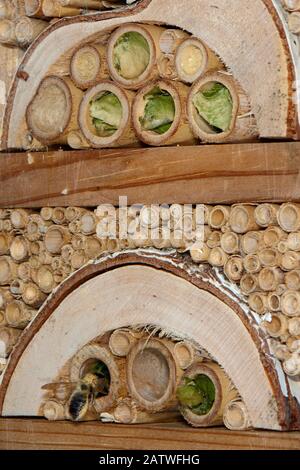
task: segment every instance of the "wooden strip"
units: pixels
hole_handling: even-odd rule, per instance
[[[259,450],[295,450],[300,448],[300,433],[281,433],[261,431],[234,432],[221,428],[194,429],[182,423],[146,425],[125,425],[103,424],[92,422],[87,423],[49,422],[42,419],[0,419],[0,450],[18,450],[22,449],[31,450],[51,449],[64,450],[68,449],[77,450],[87,449],[92,450],[131,450],[135,449],[144,450],[217,450],[240,450],[244,449]]]
[[[295,142],[283,143],[262,143],[184,147],[81,151],[53,151],[45,153],[18,153],[2,154],[0,158],[0,207],[15,207],[70,206],[93,206],[103,203],[111,203],[117,205],[119,195],[127,195],[130,203],[223,203],[230,204],[234,202],[300,201],[299,171],[300,165],[300,143]]]

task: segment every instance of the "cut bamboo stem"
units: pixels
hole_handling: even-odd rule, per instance
[[[277,289],[278,285],[282,283],[284,279],[284,275],[282,271],[278,268],[273,268],[275,267],[270,268],[266,267],[261,270],[258,276],[258,281],[260,289],[264,291],[274,291]]]
[[[14,279],[10,284],[10,291],[14,297],[14,298],[18,298],[21,296],[24,289],[24,282],[20,279]]]
[[[278,244],[281,240],[285,240],[287,238],[287,234],[280,228],[277,226],[270,226],[264,231],[262,235],[263,237],[263,242],[266,247],[275,248],[276,248]]]
[[[15,23],[11,20],[6,19],[2,19],[1,21],[0,19],[0,43],[7,45],[13,46],[17,46],[18,45],[18,41],[16,37],[15,30]]]
[[[300,205],[291,203],[286,203],[281,205],[278,213],[278,222],[280,226],[284,231],[289,232],[297,232],[300,228]]]
[[[20,328],[22,329],[26,327],[30,321],[35,317],[36,311],[26,308],[23,302],[19,301],[14,301],[10,303],[6,306],[5,314],[6,320],[9,326],[16,328]]]
[[[209,225],[213,228],[216,229],[220,229],[225,225],[226,225],[229,219],[230,215],[230,207],[228,206],[223,206],[219,205],[214,207],[213,207],[209,213],[208,220]]]
[[[30,280],[31,278],[31,271],[34,269],[30,266],[29,262],[24,262],[26,263],[21,263],[17,268],[17,277],[26,282]]]
[[[43,265],[37,270],[36,277],[36,282],[38,286],[43,293],[47,294],[51,293],[56,286],[56,283],[54,279],[53,269],[49,266]]]
[[[23,331],[15,328],[3,327],[1,328],[0,329],[0,357],[2,358],[6,358],[11,352],[13,348],[17,342],[22,332]]]
[[[263,249],[258,251],[258,257],[260,262],[263,267],[275,267],[279,265],[280,265],[282,257],[281,256],[278,252],[277,250],[270,248],[265,248]]]
[[[212,266],[219,267],[223,267],[226,263],[229,257],[227,253],[225,253],[223,249],[220,247],[216,247],[212,249],[209,254],[208,261]]]
[[[45,300],[46,296],[35,283],[27,283],[24,287],[23,293],[22,294],[22,298],[25,303],[30,306],[34,308],[39,308]]]
[[[195,357],[195,351],[194,347],[188,342],[186,341],[182,341],[177,343],[174,345],[174,355],[178,364],[179,365],[181,369],[185,370],[191,366],[194,361]]]
[[[105,46],[100,44],[87,44],[76,49],[71,58],[70,65],[70,75],[76,86],[84,90],[96,85],[100,81],[106,78],[108,78],[109,74],[107,69],[105,51]]]
[[[208,248],[212,249],[213,248],[221,246],[221,238],[222,234],[220,231],[214,230],[216,231],[211,232],[208,238],[206,243],[207,243]]]
[[[65,209],[61,207],[55,207],[54,209],[53,207],[52,217],[52,221],[56,224],[61,225],[65,223],[66,221],[65,213]]]
[[[254,217],[255,207],[250,205],[238,205],[233,207],[231,211],[229,220],[229,224],[233,232],[235,232],[239,234],[243,234],[247,232],[254,231],[260,229],[256,222]]]
[[[12,280],[16,277],[17,273],[17,265],[13,262],[9,256],[3,256],[1,257],[0,258],[0,286],[3,285],[9,285]]]
[[[225,425],[227,429],[234,431],[239,431],[248,430],[252,428],[251,420],[248,411],[244,402],[239,399],[230,402],[225,406],[223,416],[224,425]]]
[[[287,252],[283,254],[281,259],[280,266],[282,270],[287,271],[291,271],[296,270],[300,268],[300,253],[292,251],[287,251]]]
[[[256,274],[260,271],[262,267],[258,256],[255,254],[248,254],[243,258],[243,262],[244,268],[246,272],[252,274]]]
[[[103,248],[101,243],[99,239],[95,237],[87,237],[83,245],[83,249],[88,259],[95,259],[99,257],[103,250]]]
[[[5,255],[9,253],[11,244],[12,238],[11,234],[2,232],[0,232],[0,255]]]
[[[19,236],[14,238],[10,246],[10,254],[14,261],[19,262],[23,262],[29,257],[30,251],[29,244],[27,240],[22,236]]]
[[[268,302],[268,298],[266,294],[259,292],[254,292],[249,295],[249,297],[248,302],[251,309],[257,313],[261,315],[262,315],[267,312]]]
[[[287,242],[289,250],[296,251],[300,251],[300,232],[292,232],[294,233],[289,233],[287,240]]]
[[[284,335],[288,332],[288,320],[285,315],[277,314],[272,314],[272,318],[271,322],[264,322],[264,326],[268,334],[273,338],[279,338]]]
[[[29,18],[25,16],[19,19],[16,24],[15,29],[15,33],[17,41],[22,47],[26,47],[30,45],[38,36],[45,28],[49,26],[48,22],[41,20],[33,18]]]
[[[40,212],[40,214],[43,220],[47,221],[51,221],[52,219],[53,212],[53,208],[49,207],[43,207]]]
[[[0,289],[0,310],[3,311],[8,303],[14,300],[12,295],[9,289],[4,287],[3,287],[1,288]]]
[[[142,335],[140,332],[136,332],[129,329],[120,329],[114,331],[111,335],[109,341],[109,347],[112,353],[117,356],[123,357],[127,356],[132,346],[140,339]]]
[[[296,317],[288,320],[288,329],[289,333],[293,336],[300,336],[300,317]]]
[[[24,0],[25,12],[26,16],[31,17],[35,17],[40,18],[44,17],[44,15],[42,9],[42,1],[44,0]]]
[[[272,312],[277,312],[281,310],[281,295],[280,295],[276,292],[270,292],[268,295],[267,301],[268,309],[269,310]]]
[[[90,148],[90,145],[84,137],[80,130],[69,131],[67,138],[67,143],[71,148],[76,150]]]
[[[221,240],[221,247],[225,253],[229,254],[233,254],[241,252],[240,251],[240,240],[239,235],[234,232],[228,231],[222,235]]]
[[[229,280],[236,282],[240,281],[243,275],[244,269],[242,256],[231,256],[226,263],[224,268],[224,272]]]
[[[209,258],[211,250],[206,244],[201,244],[201,246],[198,246],[196,245],[190,249],[190,253],[192,260],[196,263],[198,263],[207,262]]]
[[[80,15],[81,10],[78,8],[70,7],[61,5],[58,0],[42,0],[42,10],[44,17],[58,18],[74,16]]]
[[[179,29],[167,29],[161,33],[159,41],[159,47],[161,51],[165,54],[171,54],[175,53],[175,52],[178,47],[184,40],[189,38],[189,34]]]
[[[113,413],[114,420],[119,423],[124,424],[131,424],[154,423],[158,423],[173,422],[177,420],[179,416],[179,411],[170,411],[155,413],[150,413],[139,409],[135,402],[129,398],[125,398],[119,402]]]
[[[0,19],[14,19],[16,12],[14,7],[12,3],[8,0],[0,0]]]
[[[298,376],[300,373],[300,365],[299,356],[297,355],[292,355],[289,359],[285,360],[283,364],[283,368],[286,374],[292,377]]]
[[[294,270],[287,272],[285,275],[285,283],[288,289],[291,290],[300,290],[300,270]]]
[[[281,304],[282,312],[286,315],[290,317],[292,317],[300,315],[300,292],[296,291],[289,290],[285,292],[284,292],[281,299]]]
[[[249,295],[254,292],[258,290],[258,277],[253,274],[247,273],[242,276],[242,277],[240,281],[240,287],[242,291],[245,295]]]
[[[66,418],[65,413],[65,409],[63,404],[57,400],[51,399],[46,402],[43,407],[43,414],[45,418],[51,421],[65,420]]]
[[[275,356],[278,360],[283,361],[288,359],[291,357],[291,353],[288,348],[287,345],[281,344],[280,342],[276,341],[275,343],[275,340],[272,344],[272,350]]]
[[[24,229],[27,225],[29,221],[30,211],[29,211],[25,209],[13,209],[10,215],[10,219],[12,224],[14,228],[20,229]]]
[[[61,248],[62,250],[63,245],[70,243],[71,236],[69,232],[66,228],[62,226],[53,225],[48,228],[46,233],[44,241],[46,249],[52,254],[57,254],[61,253]]]
[[[266,203],[265,204],[261,204],[256,207],[254,214],[255,220],[257,224],[261,227],[267,228],[269,226],[273,226],[271,225],[277,224],[277,214],[280,206],[276,204],[272,204]]]

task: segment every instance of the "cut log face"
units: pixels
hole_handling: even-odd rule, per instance
[[[296,137],[296,104],[291,100],[296,72],[293,66],[292,53],[290,49],[291,39],[285,33],[284,19],[278,17],[278,12],[269,0],[240,0],[240,8],[236,10],[236,0],[229,0],[225,3],[221,0],[190,0],[188,15],[182,0],[165,0],[162,5],[160,0],[143,0],[136,7],[113,13],[102,13],[98,22],[94,14],[91,19],[87,16],[68,18],[54,24],[41,34],[27,53],[22,64],[22,71],[26,72],[26,80],[17,76],[11,90],[5,115],[3,140],[5,148],[20,148],[24,139],[24,118],[26,109],[36,93],[41,82],[47,75],[52,66],[72,49],[91,42],[101,34],[119,28],[126,27],[126,23],[153,23],[145,25],[145,29],[157,28],[164,31],[163,27],[151,26],[155,24],[172,25],[190,33],[205,43],[223,62],[249,98],[248,108],[255,116],[260,137]],[[160,46],[159,37],[156,37],[150,49],[149,66],[153,57],[155,66],[149,68],[158,73],[156,62],[160,63],[160,55],[164,59]],[[249,116],[240,115],[238,121],[239,132],[245,139],[249,130]],[[253,34],[261,39],[253,45]],[[155,74],[148,77],[146,66],[145,79],[156,78]],[[123,83],[124,86],[137,87],[131,83]],[[165,56],[174,64],[169,53]],[[245,18],[247,18],[247,28],[245,28]],[[208,132],[206,136],[208,142],[210,137]],[[122,77],[113,77],[120,81]],[[53,41],[58,46],[53,48]],[[212,7],[216,7],[212,15]]]

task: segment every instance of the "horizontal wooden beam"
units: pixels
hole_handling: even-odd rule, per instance
[[[127,196],[130,203],[222,203],[276,201],[281,202],[289,200],[300,201],[300,142],[282,142],[280,143],[262,143],[161,148],[148,148],[78,151],[62,151],[0,154],[0,207],[35,207],[61,205],[95,206],[102,203],[111,203],[117,206],[119,195]]]
[[[243,450],[247,449],[256,450],[295,450],[300,448],[300,433],[285,433],[258,431],[231,432],[223,428],[217,428],[195,429],[183,423],[147,425],[125,425],[103,424],[95,422],[84,423],[56,422],[49,422],[42,419],[0,419],[0,449],[5,450],[81,450],[85,449],[92,450],[146,450]]]

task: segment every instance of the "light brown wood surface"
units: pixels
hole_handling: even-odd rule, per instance
[[[97,422],[81,423],[74,424],[69,422],[51,422],[41,419],[0,419],[0,449],[5,450],[53,449],[65,450],[69,449],[76,450],[88,449],[93,450],[131,450],[140,449],[155,450],[170,449],[207,450],[240,450],[244,449],[259,450],[300,450],[300,433],[281,433],[261,431],[250,431],[234,432],[221,428],[194,429],[183,423],[165,424],[127,425],[101,424]]]
[[[103,203],[118,204],[118,195],[127,195],[130,203],[217,203],[277,201],[300,201],[300,142],[291,143],[262,143],[161,148],[155,149],[151,148],[116,150],[74,151],[56,151],[33,153],[13,153],[0,155],[0,207],[36,207],[56,205],[94,206]]]

